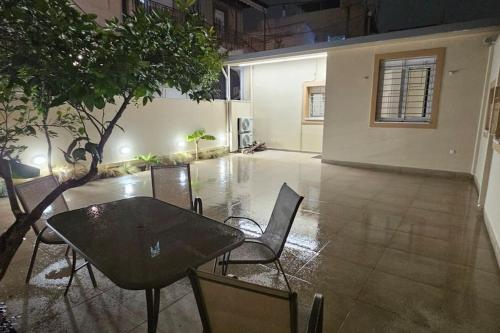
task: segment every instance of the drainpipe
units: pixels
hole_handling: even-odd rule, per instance
[[[266,37],[266,31],[267,27],[266,29],[267,23],[267,16],[265,12],[264,15],[264,21],[263,38],[264,43],[263,48],[263,50],[266,50],[267,46],[266,47],[267,42]]]
[[[346,39],[349,38],[349,33],[350,15],[350,6],[347,6],[346,9],[346,18],[345,33],[345,37]]]
[[[473,162],[472,170],[474,174],[476,170],[479,158],[478,154],[480,149],[481,139],[482,136],[487,135],[486,151],[486,155],[483,167],[483,174],[481,184],[476,184],[478,187],[478,199],[477,204],[478,208],[482,208],[484,204],[488,187],[489,177],[491,166],[493,137],[490,132],[485,132],[483,128],[483,124],[487,115],[487,112],[489,108],[488,100],[490,75],[493,57],[493,49],[497,36],[493,36],[485,39],[484,43],[488,45],[488,57],[483,86],[483,94],[481,104],[481,113],[477,132]]]
[[[370,35],[371,31],[372,13],[370,10],[367,12],[366,27],[366,35]]]
[[[231,118],[231,107],[230,109],[231,93],[230,70],[230,65],[227,65],[227,69],[225,70],[223,66],[222,70],[223,74],[226,80],[225,90],[226,94],[225,102],[226,120],[226,143],[230,149],[232,145],[232,141]]]

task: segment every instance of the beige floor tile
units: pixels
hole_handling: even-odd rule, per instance
[[[374,333],[405,332],[413,332],[417,333],[432,332],[427,328],[420,326],[407,318],[404,318],[393,312],[387,311],[375,306],[370,305],[362,302],[358,302],[349,313],[339,332],[344,333],[353,333],[370,332]]]
[[[435,313],[440,310],[445,296],[445,292],[438,288],[425,284],[416,282],[381,272],[375,272],[369,279],[360,296],[360,300],[369,304],[380,307],[388,311],[395,312],[406,321],[410,321],[415,324],[426,328],[430,328],[434,326],[435,317]]]
[[[328,290],[354,298],[358,296],[372,270],[371,268],[340,259],[341,258],[320,254],[315,257],[297,273],[298,277],[309,282],[315,286],[319,293]],[[319,270],[323,273],[318,274]]]
[[[205,215],[220,221],[231,215],[242,215],[256,219],[263,227],[267,226],[281,183],[286,182],[305,197],[292,228],[282,256],[282,262],[293,289],[298,293],[300,326],[304,327],[314,293],[323,293],[325,300],[324,332],[500,332],[500,275],[481,212],[476,209],[477,195],[471,181],[359,169],[323,164],[311,154],[274,151],[267,151],[252,155],[233,154],[219,159],[195,162],[192,166],[193,193],[203,199]],[[30,231],[0,285],[0,302],[5,301],[11,315],[19,315],[19,332],[147,332],[143,290],[135,292],[121,290],[95,269],[98,287],[93,289],[86,270],[78,272],[68,297],[63,296],[69,272],[63,246],[51,247],[42,245],[30,285],[25,285],[24,280],[35,237]],[[133,175],[97,181],[69,191],[65,195],[71,208],[135,196],[152,194],[148,171]],[[158,333],[175,332],[202,332],[198,312],[189,284],[185,281],[162,291]],[[282,289],[286,288],[283,276],[271,265],[230,266],[230,272],[243,280]],[[13,220],[7,200],[0,198],[0,231],[5,230]],[[251,236],[258,230],[244,223],[236,223]],[[212,262],[202,265],[203,270],[212,271]]]
[[[320,252],[321,255],[328,257],[337,257],[346,261],[369,267],[375,267],[382,256],[385,247],[378,246],[370,243],[354,240],[340,235],[333,238]]]

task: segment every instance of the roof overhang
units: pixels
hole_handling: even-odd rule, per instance
[[[300,59],[307,56],[317,54],[325,54],[329,51],[336,48],[353,48],[378,45],[392,41],[399,41],[434,38],[449,36],[480,33],[490,31],[497,34],[500,32],[500,18],[490,19],[451,24],[399,31],[351,38],[342,40],[303,45],[292,47],[235,55],[228,57],[225,62],[226,65],[237,66],[243,65],[243,66],[273,62],[288,61],[285,59]]]

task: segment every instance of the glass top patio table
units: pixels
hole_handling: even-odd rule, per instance
[[[199,266],[243,244],[244,235],[241,231],[193,212],[150,197],[135,197],[127,199],[95,205],[58,214],[48,219],[47,224],[65,241],[118,286],[125,289],[145,290],[148,303],[148,331],[155,332],[159,303],[159,290],[186,276],[188,268]]]

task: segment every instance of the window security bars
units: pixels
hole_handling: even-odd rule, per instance
[[[325,86],[321,87],[309,87],[309,105],[308,114],[305,120],[324,120],[325,104]]]
[[[376,122],[409,122],[430,123],[432,115],[432,105],[434,90],[437,56],[428,56],[408,59],[395,59],[381,60],[378,86]]]

